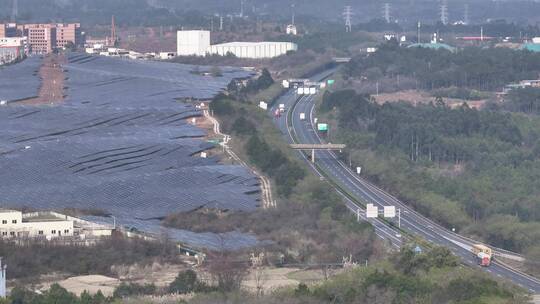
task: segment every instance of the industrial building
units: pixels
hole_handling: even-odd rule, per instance
[[[178,56],[205,56],[210,46],[210,31],[196,30],[191,31],[177,31],[177,52]]]
[[[64,220],[56,217],[48,216],[27,216],[23,217],[23,212],[12,210],[2,210],[0,213],[0,237],[2,238],[43,237],[48,239],[65,236],[73,236],[73,221]]]
[[[296,44],[289,42],[234,42],[212,45],[210,42],[210,31],[178,31],[177,36],[177,56],[206,56],[207,54],[224,56],[231,54],[239,58],[251,58],[256,59],[271,58],[283,55],[290,51],[296,51],[298,48]]]
[[[15,23],[11,23],[5,24],[0,23],[0,38],[7,37],[13,37],[17,36],[17,26]]]
[[[35,238],[39,238],[49,240],[61,238],[69,238],[86,239],[107,236],[111,236],[114,227],[106,226],[92,223],[88,221],[68,216],[53,212],[40,212],[24,213],[14,210],[0,209],[0,239]]]
[[[222,56],[226,56],[228,54],[232,54],[239,58],[249,58],[258,59],[278,57],[285,54],[290,51],[297,51],[297,45],[289,42],[232,42],[230,43],[219,44],[210,46],[208,53]]]
[[[22,58],[26,55],[27,51],[27,41],[26,37],[8,37],[6,38],[0,38],[0,65],[8,63]]]

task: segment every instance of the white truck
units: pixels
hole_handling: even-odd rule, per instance
[[[279,104],[279,109],[280,113],[284,113],[285,111],[285,105],[283,104]]]
[[[306,117],[305,113],[300,113],[300,120],[305,120],[306,118]]]

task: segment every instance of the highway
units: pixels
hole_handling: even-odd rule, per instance
[[[486,268],[478,266],[470,250],[471,246],[476,242],[452,232],[421,215],[405,204],[386,192],[360,177],[338,158],[334,152],[326,151],[317,151],[314,164],[301,152],[297,153],[317,175],[328,180],[344,198],[348,208],[355,214],[358,208],[362,208],[361,204],[372,203],[380,208],[392,205],[401,210],[401,228],[409,234],[420,237],[434,244],[447,247],[467,265],[489,273],[496,277],[506,279],[534,294],[540,294],[540,280],[509,268],[495,259],[491,266]],[[275,118],[275,122],[288,142],[300,144],[316,144],[325,143],[320,137],[313,122],[314,117],[315,97],[311,95],[298,97],[292,89],[278,100],[268,113],[273,113],[279,104],[285,104],[286,112],[280,118]],[[395,247],[399,247],[404,236],[400,236],[400,231],[379,219],[369,220],[373,224],[377,236],[388,241]],[[313,77],[311,81],[320,81],[331,75],[335,71],[329,70]],[[497,254],[515,256],[513,253],[494,248]],[[300,113],[305,113],[305,120],[300,120]]]

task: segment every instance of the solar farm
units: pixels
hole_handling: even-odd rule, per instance
[[[204,140],[205,131],[188,123],[187,118],[198,117],[202,114],[192,103],[179,103],[179,99],[209,99],[224,89],[232,79],[249,77],[251,72],[235,68],[222,68],[222,76],[214,77],[192,72],[195,66],[145,61],[136,61],[72,54],[62,68],[66,76],[64,102],[58,105],[23,106],[18,101],[37,96],[41,81],[38,74],[41,58],[32,57],[20,63],[0,69],[0,100],[6,100],[8,105],[0,106],[0,191],[4,207],[29,207],[42,210],[69,208],[93,208],[105,210],[116,217],[118,223],[144,231],[156,233],[164,230],[156,220],[174,212],[189,211],[204,207],[237,210],[253,210],[259,206],[260,193],[259,180],[244,167],[220,164],[216,157],[200,158],[199,153],[214,146]],[[215,247],[224,238],[209,234],[200,234],[168,229],[167,234],[177,240],[198,246]],[[232,233],[226,236],[229,247],[252,245],[257,241],[251,236]],[[203,71],[210,68],[196,67]]]

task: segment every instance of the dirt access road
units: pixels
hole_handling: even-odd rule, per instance
[[[64,98],[64,90],[65,74],[62,67],[67,61],[65,55],[61,54],[50,54],[45,57],[39,71],[39,75],[41,79],[41,84],[38,95],[39,96],[19,101],[20,104],[31,105],[55,105],[63,102]]]

